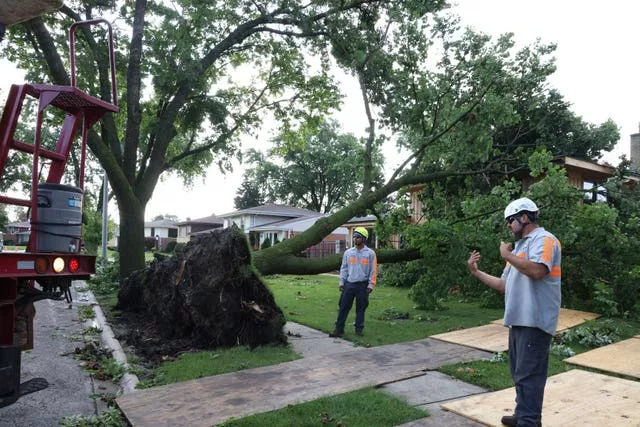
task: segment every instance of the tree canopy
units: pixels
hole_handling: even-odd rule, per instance
[[[245,171],[243,184],[239,192],[239,200],[266,201],[291,205],[319,212],[329,213],[341,208],[357,198],[363,187],[362,178],[364,171],[364,147],[352,134],[340,134],[338,122],[328,121],[310,129],[302,128],[292,135],[281,134],[275,139],[273,148],[264,155],[254,150],[248,154],[248,163],[253,166]],[[373,184],[378,187],[382,180],[383,157],[376,146],[372,161],[375,166]]]
[[[115,1],[103,3],[68,2],[57,15],[28,21],[10,35],[10,48],[3,53],[29,71],[29,78],[65,85],[70,80],[63,66],[66,50],[63,30],[73,21],[103,14],[112,15],[117,26],[117,63],[122,113],[106,117],[90,140],[90,149],[107,172],[120,211],[121,277],[144,266],[143,243],[144,210],[162,173],[176,173],[189,185],[214,160],[223,170],[238,152],[238,136],[257,133],[266,116],[278,121],[285,142],[317,139],[324,117],[340,106],[340,90],[330,70],[339,66],[358,81],[369,126],[368,137],[361,141],[362,169],[360,195],[298,236],[256,253],[255,264],[262,273],[317,272],[335,269],[340,257],[303,260],[294,256],[355,216],[363,215],[389,196],[414,184],[429,184],[437,206],[446,207],[461,183],[489,193],[499,177],[526,168],[529,156],[544,145],[553,154],[574,154],[593,159],[614,143],[617,131],[612,123],[590,126],[571,113],[566,103],[547,86],[546,79],[556,69],[552,57],[555,46],[537,43],[516,51],[512,34],[495,39],[461,27],[456,17],[443,12],[445,1],[353,0],[304,3],[268,1],[153,2]],[[93,33],[83,32],[85,52],[79,57],[80,79],[102,96],[109,94],[105,62]],[[387,174],[387,182],[379,182],[376,156],[381,130],[392,136],[409,154],[404,164]],[[419,247],[408,247],[398,251],[379,251],[379,261],[386,262],[420,257]],[[295,153],[295,147],[287,146],[286,153]]]
[[[330,74],[331,40],[341,40],[347,33],[357,43],[376,35],[375,24],[381,14],[391,21],[414,20],[443,7],[444,1],[353,0],[306,3],[290,2],[216,1],[196,3],[184,0],[167,3],[143,0],[115,1],[104,2],[68,1],[57,14],[31,19],[9,32],[9,44],[3,54],[26,71],[30,81],[70,84],[66,64],[66,30],[72,22],[102,16],[110,17],[116,26],[118,80],[120,84],[121,114],[104,118],[99,131],[92,134],[89,143],[91,151],[107,172],[119,208],[122,277],[144,265],[143,242],[144,211],[161,175],[170,172],[181,176],[189,185],[214,159],[223,170],[238,150],[236,142],[239,135],[256,132],[267,113],[289,130],[301,123],[317,120],[339,104],[338,88]],[[84,29],[78,36],[78,79],[89,92],[108,98],[109,90],[104,44],[99,43],[99,34]]]

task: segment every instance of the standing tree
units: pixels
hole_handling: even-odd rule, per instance
[[[234,205],[237,210],[241,210],[259,206],[264,204],[264,198],[259,187],[259,183],[248,178],[246,174],[240,188],[236,192],[237,195],[234,199]]]
[[[256,189],[262,198],[274,202],[284,203],[319,212],[332,212],[349,204],[352,200],[357,199],[363,188],[362,179],[364,172],[364,150],[362,145],[352,134],[338,134],[338,123],[330,120],[310,129],[304,128],[292,133],[283,133],[276,138],[275,145],[266,156],[254,152],[248,157],[253,166],[245,172],[243,186],[246,192],[244,197],[249,197]],[[377,146],[372,153],[374,185],[379,185],[382,179],[381,167],[383,160]]]
[[[122,89],[122,114],[103,118],[100,133],[92,134],[89,141],[91,151],[106,171],[118,205],[120,221],[121,278],[144,266],[143,229],[145,209],[162,173],[174,172],[189,183],[215,159],[224,168],[237,152],[236,141],[240,134],[256,131],[267,113],[289,128],[302,121],[317,119],[339,104],[338,90],[329,73],[331,40],[338,39],[346,32],[369,34],[378,14],[393,22],[414,21],[445,6],[445,1],[358,0],[314,2],[310,3],[266,1],[152,2],[147,0],[105,2],[68,1],[57,14],[28,21],[9,34],[10,45],[2,54],[28,71],[28,79],[66,85],[70,80],[63,62],[66,55],[66,30],[72,22],[111,14],[116,24],[119,79]],[[84,52],[79,58],[79,81],[85,81],[90,92],[106,97],[109,91],[106,61],[94,36],[83,30]]]
[[[180,222],[178,216],[171,214],[160,214],[152,218],[152,221],[160,221],[164,220],[176,222]]]

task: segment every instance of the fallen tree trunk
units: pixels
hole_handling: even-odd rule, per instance
[[[212,348],[223,346],[243,345],[254,347],[263,344],[288,342],[282,328],[286,321],[281,310],[276,304],[272,294],[256,274],[251,262],[251,254],[246,237],[240,229],[234,227],[196,237],[188,243],[183,251],[168,259],[154,262],[146,269],[135,272],[122,284],[116,308],[124,312],[124,316],[133,314],[138,325],[139,337],[127,337],[136,347],[143,341],[160,341],[172,340],[181,347]]]

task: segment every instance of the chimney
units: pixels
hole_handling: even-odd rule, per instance
[[[631,169],[635,171],[640,171],[640,123],[639,126],[639,132],[631,135],[630,138],[630,151]]]

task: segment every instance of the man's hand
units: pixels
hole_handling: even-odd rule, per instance
[[[501,242],[499,250],[500,250],[500,254],[503,259],[507,259],[507,257],[511,254],[513,250],[513,246],[512,243],[508,242]]]
[[[468,260],[468,268],[469,270],[472,274],[477,272],[478,270],[478,266],[477,264],[481,257],[481,256],[478,252],[474,250],[470,255],[470,256]]]
[[[369,288],[368,286],[367,291],[367,293],[370,294],[373,290],[373,288]]]
[[[343,292],[344,288],[344,285],[339,285],[339,288],[340,292]]]

